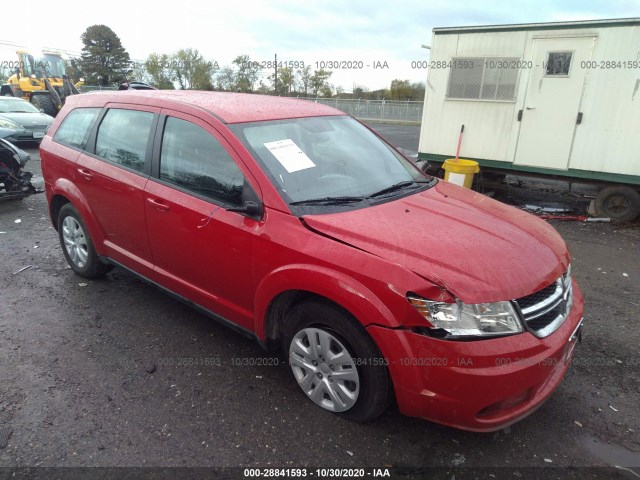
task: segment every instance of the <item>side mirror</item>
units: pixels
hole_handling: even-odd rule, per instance
[[[257,220],[259,220],[262,218],[263,212],[262,204],[252,201],[245,201],[241,207],[235,207],[227,208],[226,211],[236,212]]]
[[[40,113],[45,113],[45,111],[41,108],[39,109]]]

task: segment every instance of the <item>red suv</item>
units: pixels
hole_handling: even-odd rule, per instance
[[[583,298],[571,275],[569,252],[559,234],[544,221],[482,195],[427,176],[371,130],[339,110],[306,101],[245,94],[174,91],[133,91],[71,96],[43,139],[40,150],[51,217],[70,267],[81,277],[101,277],[114,265],[124,267],[228,325],[251,336],[267,349],[284,349],[295,380],[310,400],[322,408],[360,422],[382,414],[394,398],[404,414],[468,430],[489,431],[507,426],[534,411],[560,383],[568,368],[582,326]]]

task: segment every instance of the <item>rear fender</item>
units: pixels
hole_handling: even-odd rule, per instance
[[[95,217],[86,199],[73,183],[66,179],[62,178],[50,185],[50,191],[47,195],[49,202],[49,213],[55,228],[57,229],[57,218],[53,218],[53,213],[51,209],[52,204],[51,199],[56,195],[64,197],[69,200],[76,209],[82,218],[98,255],[106,255],[104,247],[105,234],[103,230],[95,220]]]

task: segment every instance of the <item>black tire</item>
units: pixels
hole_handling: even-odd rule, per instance
[[[596,194],[595,206],[598,213],[617,221],[624,222],[628,222],[632,221],[640,215],[640,193],[632,187],[618,185],[605,188]]]
[[[98,257],[87,229],[80,215],[71,203],[66,203],[60,210],[57,221],[59,238],[63,252],[67,261],[76,274],[84,278],[93,279],[104,276],[108,271],[112,269],[112,265],[105,264]],[[71,253],[65,242],[65,236],[70,233],[69,225],[79,226],[78,235],[78,242],[84,241],[83,247],[70,247]],[[80,249],[83,252],[81,256],[77,256]]]
[[[58,111],[51,98],[47,95],[32,95],[31,102],[33,106],[39,109],[43,110],[44,113],[53,117],[57,115]]]
[[[343,345],[352,359],[358,374],[359,391],[355,402],[347,411],[331,411],[336,414],[352,421],[363,422],[376,418],[387,409],[393,397],[392,385],[386,362],[374,342],[364,329],[353,317],[336,305],[319,301],[309,301],[294,306],[287,316],[282,338],[282,344],[290,365],[293,364],[290,349],[295,336],[309,328],[317,329],[328,333]],[[320,405],[310,398],[318,407],[331,410]],[[297,382],[296,375],[292,366],[292,373]]]

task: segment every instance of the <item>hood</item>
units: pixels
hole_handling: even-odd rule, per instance
[[[2,117],[13,121],[27,128],[34,126],[43,126],[47,127],[53,122],[53,117],[50,116],[43,113],[27,112],[23,113],[13,112],[7,113],[0,113],[0,117]]]
[[[546,221],[475,192],[444,182],[440,182],[435,186],[422,192],[376,206],[336,214],[304,216],[304,222],[312,229],[397,264],[443,287],[466,303],[480,303],[515,299],[532,293],[548,285],[565,271],[569,263],[569,255],[563,239]]]

